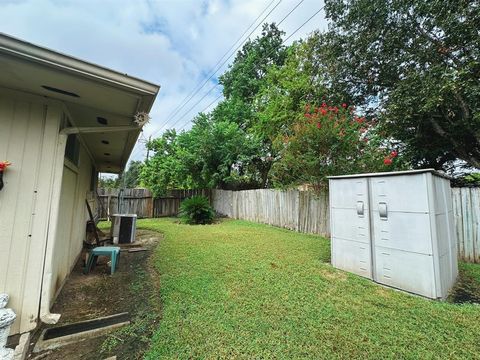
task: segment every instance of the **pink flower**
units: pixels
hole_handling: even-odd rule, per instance
[[[343,103],[342,106],[343,108],[347,108],[347,104],[345,103]]]
[[[321,127],[321,125],[319,121],[316,125],[319,130]]]
[[[383,162],[384,162],[384,164],[389,166],[390,165],[392,164],[392,159],[388,157],[386,158],[385,158]]]
[[[398,155],[398,152],[394,150],[390,153],[390,155],[393,159],[394,158]]]

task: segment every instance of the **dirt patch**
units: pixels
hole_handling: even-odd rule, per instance
[[[475,278],[474,276],[470,274],[464,269],[460,268],[459,275],[456,283],[452,289],[448,298],[448,301],[454,303],[473,303],[480,304],[480,279]]]
[[[131,325],[127,326],[108,335],[65,346],[61,348],[43,354],[30,354],[30,359],[43,355],[42,359],[100,359],[119,354],[121,359],[137,359],[141,358],[143,351],[147,348],[150,337],[160,317],[161,310],[156,273],[151,260],[154,249],[162,237],[159,233],[138,229],[135,246],[147,249],[145,251],[129,252],[130,246],[122,247],[118,269],[112,277],[107,257],[100,257],[97,266],[87,275],[83,275],[84,253],[77,263],[62,290],[53,307],[52,312],[62,314],[60,321],[56,326],[68,324],[129,311],[132,321]],[[45,326],[36,332],[35,341]]]

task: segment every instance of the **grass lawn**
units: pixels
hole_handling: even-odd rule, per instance
[[[329,242],[323,238],[243,221],[223,220],[218,224],[207,226],[180,225],[171,219],[139,220],[138,227],[162,232],[165,236],[158,247],[154,260],[160,274],[160,284],[163,313],[146,358],[150,359],[169,358],[257,358],[291,359],[296,358],[408,358],[412,359],[449,358],[469,359],[480,358],[480,305],[461,305],[427,300],[380,286],[360,277],[336,270],[328,263],[330,257]],[[462,268],[480,279],[480,265],[469,265]]]

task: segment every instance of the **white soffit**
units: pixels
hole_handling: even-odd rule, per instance
[[[160,88],[159,86],[91,63],[86,62],[0,33],[0,86],[59,100],[64,102],[76,127],[93,126],[105,127],[112,126],[130,126],[137,112],[149,112]],[[99,171],[112,172],[120,172],[124,168],[140,132],[140,127],[138,131],[127,131],[87,134],[81,135],[95,160]],[[98,118],[107,119],[107,125],[98,122]]]

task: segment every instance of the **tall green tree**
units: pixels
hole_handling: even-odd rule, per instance
[[[195,119],[191,129],[178,134],[173,130],[167,131],[161,138],[151,141],[147,146],[153,153],[149,161],[143,167],[141,177],[142,183],[152,190],[156,196],[161,195],[165,190],[183,188],[245,188],[252,180],[249,175],[248,167],[255,156],[259,145],[257,139],[253,136],[248,135],[235,122],[221,121],[214,121],[211,115],[200,113]]]
[[[126,188],[136,188],[140,183],[140,174],[143,166],[143,162],[142,161],[138,161],[132,160],[134,161],[131,161],[127,170],[123,175],[122,178],[122,185]]]
[[[218,79],[223,88],[224,99],[212,112],[213,122],[234,122],[245,132],[246,140],[250,144],[255,138],[258,147],[255,155],[249,157],[248,164],[245,160],[241,163],[242,175],[238,187],[266,187],[268,183],[268,176],[272,163],[272,153],[271,142],[260,133],[253,131],[258,119],[256,105],[256,99],[263,86],[269,69],[273,66],[280,66],[284,64],[287,54],[287,48],[283,44],[283,32],[274,24],[264,24],[262,34],[254,40],[249,40],[236,55],[235,59],[227,71]]]
[[[181,142],[186,140],[182,138],[182,134],[178,135],[175,130],[167,130],[161,137],[150,141],[146,145],[148,150],[152,152],[153,154],[143,167],[140,176],[141,183],[151,190],[155,196],[161,196],[166,190],[173,189],[181,189],[193,185],[185,164],[185,159],[187,152]]]
[[[480,168],[480,34],[480,2],[476,0],[451,0],[435,1],[413,0],[325,0],[325,11],[330,23],[325,45],[329,55],[331,83],[337,88],[348,93],[357,101],[379,117],[387,136],[400,140],[413,165],[422,167],[429,166],[440,168],[459,158],[470,166]]]

